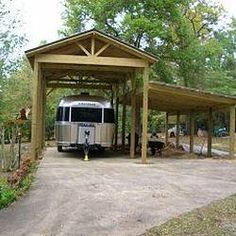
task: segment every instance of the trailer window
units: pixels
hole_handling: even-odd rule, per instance
[[[71,115],[71,121],[74,122],[88,122],[101,123],[102,121],[102,109],[98,108],[72,108]]]
[[[114,119],[115,121],[114,116],[114,109],[110,109],[106,108],[104,110],[104,123],[114,123]]]
[[[69,121],[69,113],[70,107],[58,107],[57,112],[56,120],[59,121]]]

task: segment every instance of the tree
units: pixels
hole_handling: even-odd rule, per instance
[[[0,30],[0,106],[2,111],[4,106],[7,106],[7,104],[4,104],[3,99],[6,83],[11,73],[17,69],[18,63],[18,57],[16,56],[19,49],[24,43],[24,36],[18,35],[20,34],[16,32],[16,28],[19,27],[20,23],[16,16],[11,14],[11,12],[9,9],[11,1],[4,0],[0,0],[0,23],[1,21]],[[1,112],[0,119],[0,123],[3,119],[2,114]]]
[[[2,100],[5,105],[6,103],[6,106],[1,110],[3,111],[2,118],[5,120],[11,120],[16,118],[17,113],[19,113],[20,109],[30,107],[32,106],[32,100],[31,96],[32,86],[32,70],[26,58],[23,59],[20,66],[19,66],[18,70],[13,73],[5,80],[4,87],[4,92],[2,96]]]
[[[171,83],[176,83],[188,86],[197,87],[202,84],[201,78],[204,78],[207,69],[206,64],[208,58],[218,56],[220,47],[213,37],[213,33],[220,17],[222,16],[223,10],[221,6],[215,3],[204,0],[190,0],[186,1],[176,0],[167,0],[163,1],[157,0],[126,1],[122,0],[117,1],[113,0],[99,0],[95,1],[91,0],[87,1],[81,0],[65,0],[64,27],[62,31],[65,35],[81,31],[92,25],[98,29],[121,39],[135,46],[143,49],[154,54],[159,58],[159,63],[155,65],[153,76],[160,80]]]

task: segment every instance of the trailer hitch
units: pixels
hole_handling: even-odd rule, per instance
[[[89,145],[89,140],[88,142],[89,139],[90,131],[86,130],[85,132],[84,130],[85,138],[85,142],[83,146],[85,157],[84,156],[84,161],[88,161],[89,160],[88,157],[89,150],[90,146]]]

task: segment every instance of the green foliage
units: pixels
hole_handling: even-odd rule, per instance
[[[12,202],[15,200],[17,195],[15,190],[8,184],[7,180],[3,179],[0,179],[0,209],[7,206]]]
[[[156,55],[159,59],[159,63],[156,64],[152,73],[152,79],[160,80],[171,83],[175,83],[193,87],[197,87],[203,83],[207,69],[206,62],[218,56],[221,51],[221,46],[218,41],[214,40],[213,34],[219,19],[222,15],[223,11],[222,7],[214,3],[203,0],[191,0],[187,1],[173,0],[164,1],[154,0],[130,1],[98,0],[94,1],[72,0],[65,0],[64,23],[64,34],[81,31],[85,29],[88,24],[93,26],[110,34]]]
[[[34,176],[31,174],[27,175],[19,184],[18,191],[17,189],[19,195],[19,193],[21,194],[29,189],[34,180]]]
[[[32,88],[32,70],[30,67],[29,63],[28,63],[25,58],[21,63],[21,65],[19,69],[8,78],[5,80],[3,93],[2,96],[2,102],[4,105],[3,109],[4,113],[1,113],[1,118],[4,120],[8,120],[15,119],[20,110],[23,108],[31,107],[32,105],[32,94],[31,96]]]
[[[23,173],[23,178],[21,177],[22,178],[17,186],[11,186],[7,180],[3,178],[0,178],[0,209],[6,207],[14,201],[15,201],[17,197],[25,193],[30,187],[34,180],[34,174],[37,169],[37,163],[35,162],[30,162],[27,167],[25,173]]]
[[[2,0],[0,2],[0,23],[1,21],[0,30],[0,105],[1,109],[0,118],[0,122],[4,120],[2,109],[7,107],[9,105],[4,102],[3,96],[6,89],[6,85],[8,82],[10,74],[14,72],[18,67],[19,60],[18,55],[20,47],[21,48],[25,41],[24,35],[20,35],[20,33],[16,31],[20,26],[20,22],[17,17],[15,13],[14,13],[9,10],[12,3],[12,1]],[[13,90],[12,89],[11,94]]]

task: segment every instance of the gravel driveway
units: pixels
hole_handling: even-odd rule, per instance
[[[150,159],[150,164],[144,165],[140,164],[140,159],[130,159],[126,156],[116,156],[119,154],[106,154],[97,158],[93,158],[88,162],[83,162],[78,153],[57,153],[56,148],[48,148],[37,172],[36,180],[31,189],[23,198],[6,209],[0,210],[0,235],[15,235],[84,235],[94,236],[115,235],[119,236],[138,235],[153,226],[160,224],[173,217],[197,207],[205,205],[212,201],[225,197],[236,191],[236,161],[230,160],[220,160],[206,159],[196,160],[160,159],[154,158]]]

